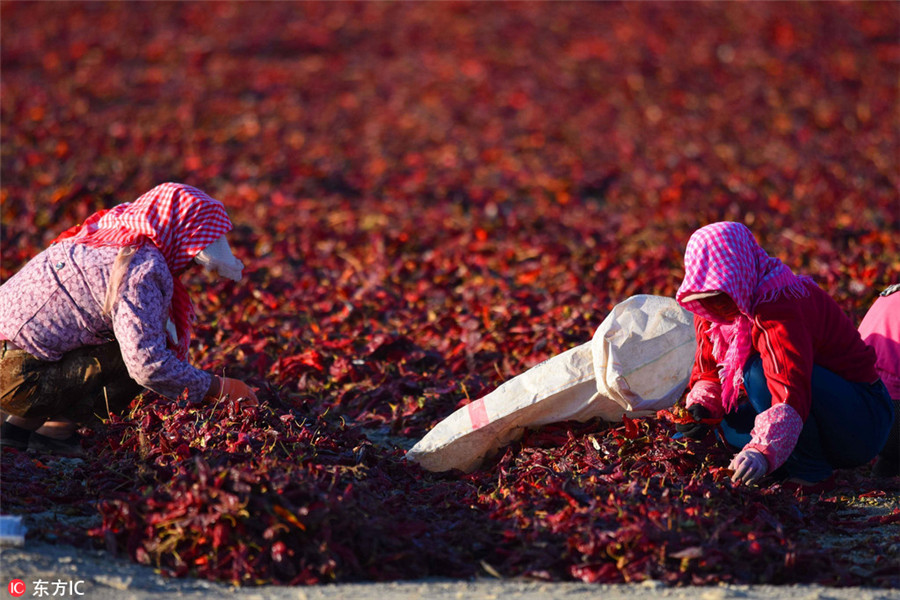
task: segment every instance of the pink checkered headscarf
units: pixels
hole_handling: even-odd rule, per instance
[[[179,276],[198,253],[232,229],[232,224],[223,205],[200,190],[180,183],[164,183],[152,189],[132,202],[120,204],[109,210],[102,210],[90,216],[83,224],[69,229],[53,241],[68,239],[91,246],[138,247],[150,242],[163,254],[175,282],[170,317],[175,326],[178,340],[174,348],[180,358],[186,359],[194,316],[193,306],[186,289]]]
[[[752,350],[751,331],[751,319],[758,304],[784,293],[797,297],[808,295],[803,283],[811,280],[807,277],[798,277],[778,259],[767,254],[758,244],[750,230],[739,222],[719,222],[704,227],[694,232],[687,244],[685,255],[685,277],[676,295],[676,300],[686,309],[711,322],[709,333],[713,346],[713,354],[720,367],[720,377],[722,384],[722,403],[727,413],[736,406],[743,375],[742,368]],[[696,293],[725,292],[737,305],[741,314],[730,323],[706,310],[697,299],[684,299]]]

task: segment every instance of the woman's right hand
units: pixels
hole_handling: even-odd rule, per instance
[[[240,380],[232,378],[213,376],[214,378],[206,397],[213,400],[227,398],[237,399],[242,398],[250,401],[249,404],[254,406],[258,404],[258,399],[255,393],[247,384]]]

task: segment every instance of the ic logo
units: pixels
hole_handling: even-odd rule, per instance
[[[20,597],[25,594],[26,590],[26,586],[25,582],[20,579],[14,579],[9,582],[8,586],[8,590],[11,595],[15,597]]]

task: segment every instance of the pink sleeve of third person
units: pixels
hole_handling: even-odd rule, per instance
[[[877,357],[876,370],[887,387],[892,398],[900,400],[900,290],[885,296],[878,297],[864,317],[859,326],[859,331],[864,341],[875,350]]]

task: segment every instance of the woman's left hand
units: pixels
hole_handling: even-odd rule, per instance
[[[735,481],[739,480],[745,483],[752,483],[765,475],[768,470],[768,464],[765,456],[756,450],[748,449],[744,449],[734,457],[729,466],[734,472],[731,480]]]

